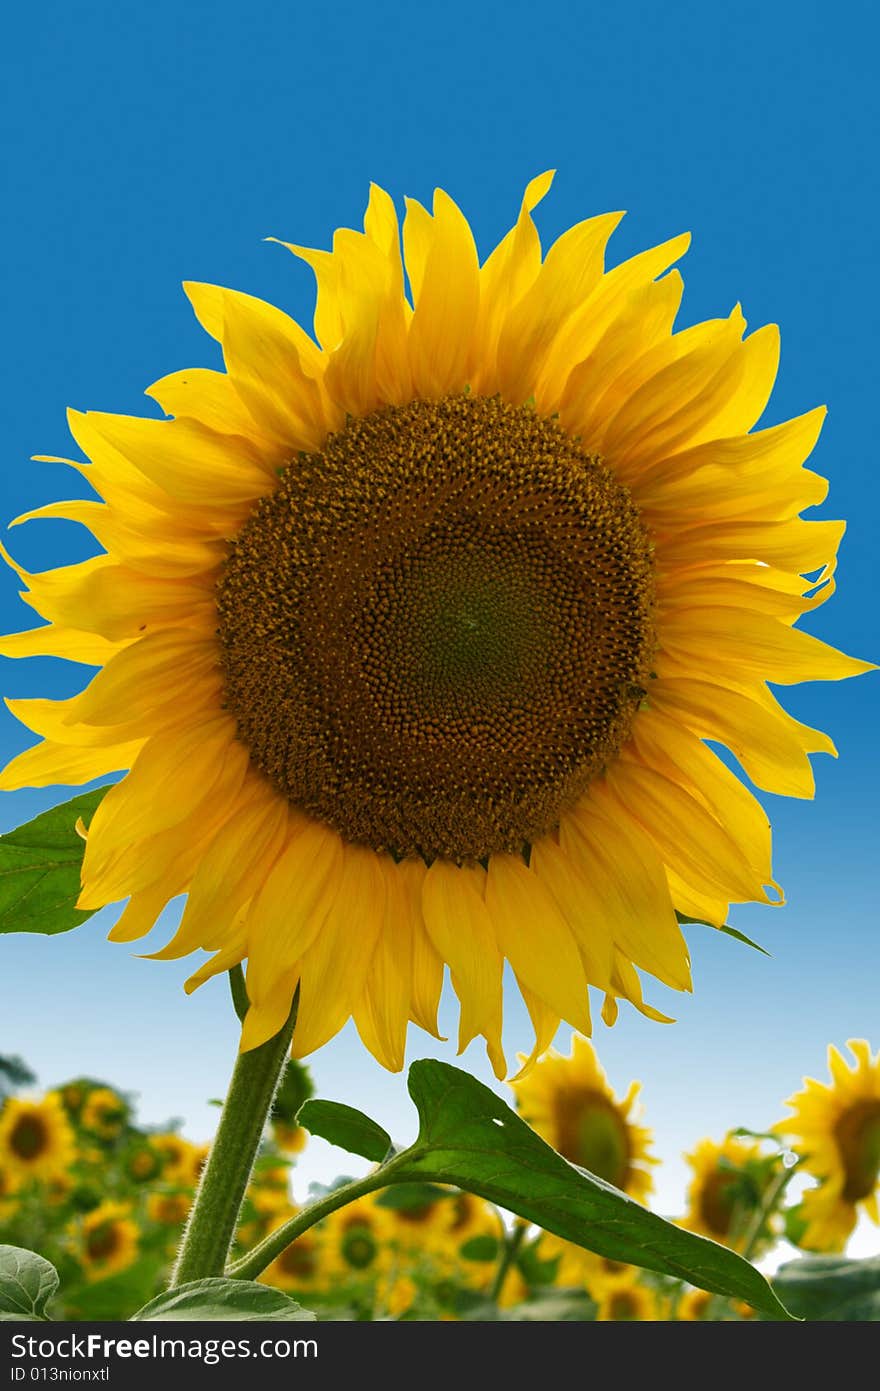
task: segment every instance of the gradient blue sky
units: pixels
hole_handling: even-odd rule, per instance
[[[874,20],[867,6],[731,4],[722,11],[693,4],[466,4],[436,12],[390,3],[303,8],[171,3],[71,6],[52,0],[6,19],[7,71],[2,88],[10,197],[0,262],[7,345],[1,518],[77,491],[72,472],[27,461],[32,453],[70,454],[64,407],[152,414],[143,388],[169,370],[219,361],[180,292],[181,279],[216,281],[271,299],[309,324],[314,296],[310,273],[264,236],[326,246],[336,225],[359,225],[370,180],[427,201],[438,184],[460,201],[485,252],[513,221],[525,181],[548,166],[560,171],[538,220],[546,239],[588,214],[630,209],[612,244],[614,259],[691,228],[682,324],[725,313],[740,299],[752,327],[774,320],[782,326],[782,367],[766,424],[827,401],[831,412],[814,463],[833,483],[821,515],[848,518],[836,596],[808,626],[845,650],[876,659],[876,241]],[[833,733],[841,759],[818,758],[814,803],[767,798],[787,908],[737,910],[732,921],[773,951],[769,960],[699,926],[691,930],[696,988],[691,999],[650,992],[679,1022],[664,1028],[626,1010],[613,1032],[599,1025],[598,1048],[616,1086],[638,1075],[661,1156],[660,1207],[674,1211],[683,1198],[682,1148],[739,1122],[764,1127],[806,1072],[822,1072],[826,1042],[867,1035],[878,1046],[876,677],[786,692],[794,714]],[[139,1093],[146,1120],[182,1115],[194,1137],[207,1136],[216,1116],[204,1099],[222,1094],[236,1041],[223,980],[185,999],[180,966],[147,962],[104,940],[111,912],[63,938],[7,937],[0,944],[4,996],[0,1050],[23,1053],[47,1085],[83,1070]],[[403,1139],[412,1128],[403,1080],[381,1071],[349,1029],[313,1060],[319,1092],[370,1109]],[[11,534],[13,554],[33,570],[84,557],[89,542],[69,524],[39,521]],[[42,658],[25,665],[0,659],[4,695],[66,694],[78,689],[77,670]],[[0,827],[9,828],[68,794],[52,791],[2,795]],[[0,580],[1,630],[31,626],[11,571]],[[0,726],[3,761],[33,740],[5,711]],[[348,1165],[316,1143],[306,1177]],[[528,1039],[523,1010],[511,1008],[506,1029],[512,1052]],[[414,1029],[410,1056],[455,1056]],[[463,1062],[489,1081],[484,1060],[473,1046]]]

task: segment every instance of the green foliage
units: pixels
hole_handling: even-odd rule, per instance
[[[75,904],[80,892],[80,873],[85,844],[75,827],[79,817],[88,824],[108,788],[102,787],[77,797],[40,815],[33,820],[0,837],[0,933],[29,932],[50,935],[66,932],[79,925],[91,916],[91,912],[76,909]]]
[[[771,958],[771,953],[740,931],[727,924],[719,926],[706,922],[702,919],[691,917],[680,912],[676,912],[676,918],[681,925],[697,925],[706,926],[718,931]]]
[[[316,1316],[280,1291],[255,1282],[227,1279],[218,1277],[192,1281],[171,1289],[152,1300],[132,1316],[132,1321],[182,1320],[187,1321],[314,1321]]]
[[[22,1086],[29,1086],[36,1080],[35,1075],[19,1056],[12,1057],[0,1055],[0,1099]]]
[[[794,1314],[806,1319],[820,1321],[880,1321],[880,1257],[863,1260],[853,1260],[845,1257],[811,1256],[781,1265],[773,1280],[774,1288]]]
[[[59,1274],[50,1263],[35,1252],[8,1245],[0,1245],[0,1321],[24,1320],[41,1321],[46,1319],[45,1307],[59,1286]]]
[[[271,1119],[290,1123],[294,1122],[300,1109],[314,1094],[314,1086],[309,1072],[305,1065],[295,1059],[289,1059],[282,1074],[281,1081],[275,1095],[270,1114]]]
[[[313,1134],[318,1135],[331,1143],[375,1162],[381,1162],[388,1154],[392,1147],[391,1138],[381,1126],[361,1112],[344,1104],[321,1100],[309,1100],[301,1108],[297,1118],[300,1124]]]
[[[489,1089],[465,1072],[435,1060],[421,1060],[411,1066],[408,1086],[421,1120],[416,1143],[387,1162],[386,1185],[431,1182],[456,1186],[478,1195],[571,1242],[616,1260],[688,1281],[697,1287],[744,1300],[772,1317],[786,1318],[786,1311],[759,1271],[732,1251],[666,1222],[600,1179],[566,1162]],[[331,1136],[320,1126],[333,1112],[318,1109],[327,1103],[311,1102],[307,1106],[313,1132]]]

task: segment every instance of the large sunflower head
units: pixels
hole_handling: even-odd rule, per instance
[[[2,786],[76,783],[130,769],[105,797],[88,828],[81,907],[128,901],[111,937],[139,939],[176,894],[189,895],[179,930],[157,957],[212,951],[188,988],[248,958],[245,1049],[277,1032],[300,985],[295,1051],[305,1055],[354,1018],[364,1042],[388,1068],[401,1068],[409,1019],[434,1032],[444,962],[461,1004],[460,1047],[481,1034],[500,1076],[503,961],[514,969],[543,1052],[561,1020],[589,1032],[588,985],[602,990],[609,1023],[622,997],[647,1013],[637,966],[675,989],[690,989],[689,959],[675,912],[722,925],[730,902],[777,899],[766,814],[702,740],[726,743],[759,787],[796,796],[813,795],[808,754],[834,745],[786,714],[765,684],[847,676],[867,669],[793,626],[830,595],[842,522],[804,522],[797,514],[825,498],[825,481],[802,467],[821,429],[822,411],[755,431],[775,378],[779,336],[772,326],[746,336],[742,311],[676,332],[683,236],[605,270],[605,245],[620,215],[596,216],[569,229],[543,254],[531,212],[550,187],[549,173],[529,183],[515,226],[481,264],[467,220],[440,190],[430,211],[410,201],[401,235],[392,199],[374,186],[361,232],[337,231],[331,252],[289,247],[318,277],[314,339],[274,306],[215,285],[186,286],[200,323],[222,346],[225,370],[176,371],[149,389],[169,419],[71,413],[71,431],[90,462],[73,462],[99,499],[52,505],[29,515],[72,518],[90,528],[103,550],[92,561],[24,578],[28,601],[50,624],[3,640],[5,655],[49,653],[102,668],[70,701],[17,700],[11,708],[44,741],[11,762]]]
[[[654,1188],[650,1167],[658,1162],[650,1153],[651,1132],[638,1123],[640,1082],[633,1082],[622,1100],[615,1095],[589,1041],[573,1035],[568,1058],[552,1051],[526,1074],[512,1082],[521,1116],[555,1149],[573,1164],[586,1169],[643,1202]]]
[[[804,1088],[785,1102],[793,1113],[776,1124],[775,1130],[789,1138],[794,1149],[802,1156],[804,1170],[820,1179],[820,1186],[805,1193],[801,1210],[807,1226],[801,1244],[821,1252],[842,1250],[862,1210],[876,1223],[880,1223],[880,1054],[873,1055],[868,1041],[851,1039],[847,1045],[853,1057],[852,1067],[833,1044],[828,1049],[829,1084],[810,1078],[804,1079]]]
[[[60,1099],[54,1093],[48,1093],[40,1101],[16,1097],[7,1098],[0,1113],[0,1168],[7,1172],[9,1182],[17,1184],[31,1180],[46,1182],[65,1174],[74,1158],[75,1148],[74,1135]]]

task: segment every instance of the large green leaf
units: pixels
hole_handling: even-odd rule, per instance
[[[390,1162],[395,1182],[428,1181],[453,1184],[485,1198],[548,1231],[602,1255],[678,1278],[718,1294],[742,1299],[774,1318],[787,1318],[787,1312],[760,1272],[733,1251],[675,1226],[640,1205],[599,1178],[569,1164],[546,1143],[492,1091],[465,1072],[435,1060],[422,1060],[411,1065],[408,1088],[419,1112],[420,1130],[415,1144]]]
[[[58,1273],[50,1263],[35,1252],[10,1245],[0,1245],[0,1321],[42,1321],[46,1319],[45,1306],[57,1290],[59,1283]]]
[[[880,1321],[880,1256],[864,1260],[814,1256],[789,1262],[780,1267],[773,1280],[774,1287],[791,1311],[805,1319],[823,1321]]]
[[[303,1308],[279,1290],[254,1282],[214,1277],[188,1282],[167,1291],[155,1298],[132,1316],[132,1321],[226,1321],[239,1320],[272,1322],[281,1321],[314,1321],[316,1316],[312,1311]]]
[[[69,931],[92,915],[75,907],[80,890],[80,875],[85,843],[74,827],[80,817],[87,825],[107,790],[106,786],[81,795],[40,815],[33,820],[0,837],[0,933],[29,932],[51,935]]]
[[[375,1162],[381,1162],[388,1154],[391,1147],[391,1139],[387,1132],[376,1122],[358,1110],[341,1103],[322,1100],[308,1100],[300,1108],[297,1115],[297,1122],[311,1133],[347,1150]]]

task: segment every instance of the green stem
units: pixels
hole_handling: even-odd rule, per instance
[[[749,1261],[759,1243],[766,1222],[774,1215],[781,1198],[798,1167],[797,1163],[782,1168],[772,1184],[768,1187],[761,1205],[755,1214],[751,1223],[744,1234],[743,1258]]]
[[[501,1294],[507,1274],[518,1254],[526,1233],[528,1224],[518,1219],[506,1238],[490,1293],[490,1299],[497,1303]]]
[[[365,1195],[394,1183],[399,1160],[412,1158],[410,1151],[396,1159],[392,1159],[362,1179],[341,1186],[314,1202],[268,1236],[264,1240],[229,1267],[226,1273],[229,1277],[253,1280],[298,1237],[331,1213]]]
[[[259,1047],[238,1055],[217,1133],[199,1186],[171,1280],[172,1287],[194,1279],[223,1275],[242,1202],[275,1092],[290,1049],[298,1002],[296,995],[287,1022],[278,1034]],[[232,985],[234,1000],[237,990],[233,980]]]

